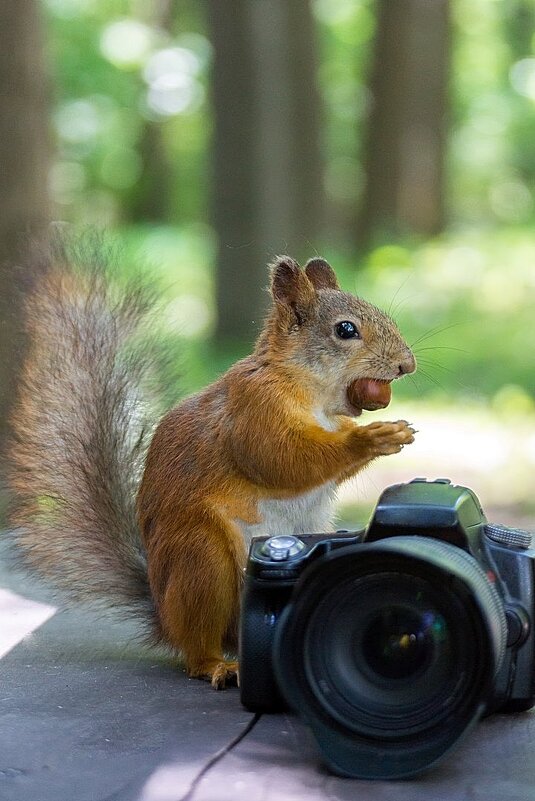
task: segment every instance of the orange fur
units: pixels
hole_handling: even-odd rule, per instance
[[[319,337],[319,306],[324,289],[345,297],[332,297],[330,315],[355,313],[348,296],[327,285],[322,267],[314,269],[318,290],[296,264],[283,258],[275,267],[273,283],[274,309],[252,355],[237,364],[203,392],[186,400],[162,419],[151,444],[138,497],[138,514],[148,559],[150,581],[164,639],[184,654],[189,674],[210,676],[218,686],[237,670],[235,662],[225,663],[223,644],[235,644],[241,582],[247,552],[239,523],[262,523],[259,506],[261,500],[292,498],[332,481],[339,484],[379,455],[396,452],[413,439],[413,432],[404,421],[357,427],[339,400],[334,431],[325,430],[315,419],[314,409],[320,405],[333,408],[332,387],[323,386],[320,368],[306,362],[300,328],[309,325],[308,337]],[[405,359],[413,370],[412,356],[389,320],[388,346],[395,344],[394,362]],[[371,319],[365,323],[370,331],[379,324],[381,330],[372,343],[378,346],[387,318],[368,304],[364,304]],[[359,370],[358,359],[349,365],[348,379],[375,372]],[[339,364],[342,388],[345,380]],[[392,372],[388,358],[384,365]],[[277,274],[284,279],[277,284]]]

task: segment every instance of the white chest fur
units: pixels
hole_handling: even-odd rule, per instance
[[[335,482],[330,482],[321,487],[292,498],[263,500],[258,504],[258,512],[261,522],[257,524],[246,524],[241,520],[236,521],[243,533],[244,537],[248,542],[253,536],[272,536],[282,534],[316,533],[330,530],[333,513],[332,509],[335,491]]]

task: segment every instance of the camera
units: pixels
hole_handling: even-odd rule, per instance
[[[534,705],[534,553],[529,532],[488,523],[475,493],[446,479],[418,479],[390,487],[382,493],[366,529],[305,535],[291,533],[251,540],[243,598],[240,637],[240,679],[242,704],[256,712],[276,711],[289,706],[310,726],[325,764],[339,776],[384,779],[408,778],[436,764],[462,739],[482,716],[494,712],[518,712]]]

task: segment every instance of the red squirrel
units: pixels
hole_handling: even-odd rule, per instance
[[[396,453],[414,440],[414,431],[406,421],[355,423],[363,408],[376,409],[388,405],[390,382],[415,370],[415,358],[390,317],[371,304],[340,289],[334,271],[324,259],[312,258],[303,269],[288,256],[278,257],[271,266],[271,307],[252,353],[203,390],[183,400],[160,420],[147,449],[138,382],[151,363],[130,344],[150,304],[146,289],[134,281],[119,293],[100,254],[87,256],[80,248],[63,246],[55,250],[27,298],[25,319],[28,344],[19,394],[13,410],[8,479],[13,501],[11,521],[15,546],[28,566],[79,600],[100,601],[109,606],[125,605],[148,624],[155,638],[181,656],[189,676],[207,678],[216,689],[237,680],[238,662],[224,655],[236,653],[241,590],[249,538],[255,535],[294,534],[329,530],[336,487],[379,456]]]

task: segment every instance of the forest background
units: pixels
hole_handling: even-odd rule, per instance
[[[129,0],[4,0],[0,17],[0,447],[15,388],[23,343],[16,334],[21,307],[13,276],[26,240],[54,220],[106,228],[122,243],[125,273],[139,261],[149,263],[168,301],[158,334],[175,355],[162,380],[168,404],[204,385],[250,348],[266,305],[267,261],[284,251],[301,260],[320,253],[334,265],[344,287],[388,309],[417,353],[419,372],[395,386],[393,407],[381,415],[409,418],[419,430],[417,442],[398,456],[377,463],[341,493],[341,513],[346,522],[361,522],[384,485],[418,475],[445,476],[474,487],[493,517],[534,527],[535,407],[535,0]]]

